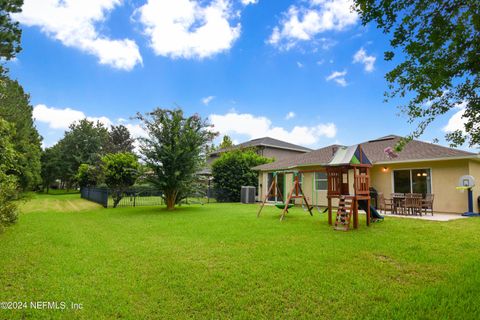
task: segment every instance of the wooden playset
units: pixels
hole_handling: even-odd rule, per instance
[[[339,199],[337,214],[335,225],[335,230],[349,230],[351,220],[353,217],[353,228],[358,228],[358,211],[359,207],[366,211],[366,220],[367,226],[369,226],[371,217],[370,194],[370,168],[373,166],[364,153],[360,145],[346,148],[339,148],[330,162],[326,167],[328,188],[327,192],[328,206],[328,222],[332,226],[332,212],[333,210],[332,199]],[[349,179],[353,172],[353,189],[351,194]]]
[[[361,144],[349,147],[341,147],[337,149],[331,161],[326,165],[324,170],[293,171],[278,171],[284,173],[293,173],[293,179],[292,187],[285,201],[280,189],[275,181],[275,177],[278,172],[273,173],[274,178],[264,198],[256,217],[258,217],[269,198],[281,199],[281,201],[275,203],[276,208],[282,209],[280,220],[283,220],[289,208],[293,206],[292,199],[302,199],[302,206],[312,215],[312,207],[303,192],[299,177],[300,174],[307,173],[326,172],[327,178],[328,224],[333,225],[333,200],[338,198],[338,208],[334,228],[337,230],[349,230],[351,226],[351,222],[353,219],[353,228],[358,228],[358,212],[360,208],[366,212],[366,225],[370,225],[372,214],[375,219],[384,219],[371,205],[370,190],[370,169],[372,165],[362,149]],[[352,178],[353,183],[349,183]]]

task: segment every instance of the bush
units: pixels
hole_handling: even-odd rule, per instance
[[[258,183],[258,172],[251,170],[252,167],[270,162],[273,160],[259,155],[253,150],[247,149],[249,150],[235,150],[224,153],[212,164],[212,171],[215,191],[217,196],[217,201],[224,202],[240,202],[241,186],[256,186]]]
[[[101,168],[93,165],[85,164],[81,164],[78,169],[78,172],[75,178],[77,182],[80,187],[91,187],[96,186],[100,183],[102,182],[102,172]]]
[[[101,159],[105,177],[105,183],[112,191],[112,195],[114,202],[114,209],[118,205],[124,194],[130,187],[134,185],[139,174],[139,164],[136,156],[131,153],[116,153],[114,154],[108,154]]]

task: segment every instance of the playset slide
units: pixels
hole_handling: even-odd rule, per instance
[[[381,215],[380,215],[378,211],[372,206],[370,206],[370,215],[372,219],[379,219],[383,220],[385,218]],[[367,211],[367,201],[363,200],[359,201],[358,200],[358,205],[361,210]]]

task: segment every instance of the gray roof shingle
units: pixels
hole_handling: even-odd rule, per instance
[[[362,149],[373,164],[378,163],[404,161],[416,161],[455,158],[460,157],[476,156],[477,154],[456,149],[446,147],[435,144],[414,140],[408,143],[400,154],[399,152],[397,158],[391,159],[384,153],[384,149],[388,147],[394,147],[401,137],[394,135],[387,136],[361,143]],[[331,145],[311,152],[291,157],[275,162],[254,167],[253,169],[263,171],[267,171],[285,169],[310,165],[324,165],[329,163],[338,148],[338,145]]]
[[[262,146],[275,148],[292,150],[302,152],[309,152],[313,150],[299,145],[297,145],[269,137],[264,137],[262,138],[254,139],[234,146],[229,148],[223,148],[215,151],[211,153],[212,155],[217,154],[231,150],[236,149],[242,148],[257,147]]]

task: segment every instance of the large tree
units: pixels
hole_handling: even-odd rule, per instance
[[[134,149],[134,143],[135,139],[131,135],[127,127],[123,125],[116,125],[118,126],[111,125],[110,129],[107,142],[105,148],[105,153],[132,153]]]
[[[11,13],[16,13],[20,12],[23,4],[23,0],[2,0],[0,3],[0,55],[3,59],[8,60],[15,58],[16,54],[20,52],[21,50],[20,42],[21,38],[21,30],[18,22],[13,22],[10,16]]]
[[[108,131],[102,123],[91,121],[84,119],[71,125],[63,138],[58,142],[58,146],[60,154],[60,159],[62,163],[62,180],[69,186],[75,181],[75,177],[81,164],[98,165],[101,158],[105,153],[104,147],[108,140]]]
[[[25,93],[23,89],[18,82],[10,79],[4,75],[0,75],[0,117],[9,122],[14,126],[14,136],[13,141],[15,150],[19,154],[18,163],[18,176],[20,187],[23,189],[33,188],[40,184],[41,180],[40,173],[41,165],[40,161],[41,153],[41,138],[35,126],[32,114],[33,110],[29,100],[29,95]]]
[[[17,184],[18,164],[18,155],[15,150],[14,145],[14,126],[6,121],[1,119],[0,120],[0,233],[3,229],[3,227],[14,222],[17,218],[17,209],[16,202],[13,201],[17,194]]]
[[[406,101],[399,106],[409,117],[411,123],[419,120],[419,127],[409,138],[419,137],[435,118],[457,107],[463,108],[464,129],[446,134],[447,140],[457,146],[467,142],[471,146],[478,146],[480,142],[480,101],[479,97],[480,79],[480,0],[469,0],[354,0],[356,9],[360,15],[363,23],[375,22],[380,29],[391,35],[392,50],[385,52],[385,60],[399,61],[397,66],[386,75],[390,90],[386,94],[386,99],[399,98]]]
[[[178,202],[187,196],[196,174],[201,168],[206,147],[217,135],[209,124],[198,115],[186,117],[181,109],[170,110],[157,108],[153,111],[144,115],[138,113],[137,118],[143,122],[148,134],[147,138],[141,138],[141,152],[147,165],[152,172],[148,176],[149,181],[163,191],[168,210],[172,210]]]
[[[47,148],[42,152],[41,161],[41,169],[42,185],[42,189],[48,193],[51,185],[59,178],[61,177],[61,170],[60,172],[61,167],[60,156],[58,147],[50,147],[52,148]]]

